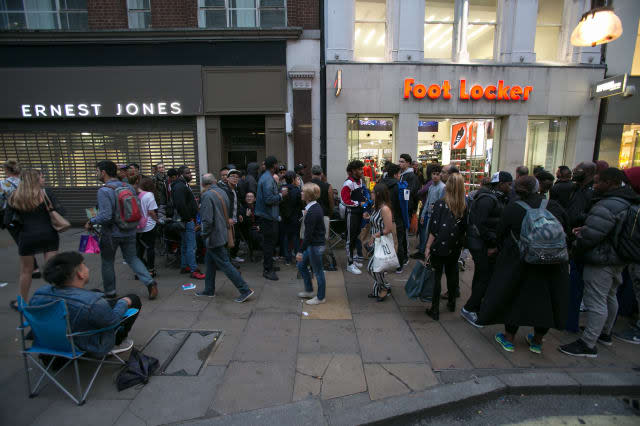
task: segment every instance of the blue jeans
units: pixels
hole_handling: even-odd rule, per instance
[[[313,292],[313,287],[308,267],[310,264],[317,281],[317,298],[321,300],[325,300],[325,292],[326,284],[323,267],[323,254],[325,250],[325,245],[320,246],[310,246],[304,251],[302,261],[297,263],[298,269],[304,281],[305,291],[308,292]]]
[[[185,225],[186,230],[181,233],[181,268],[190,267],[192,272],[198,270],[198,266],[196,262],[195,249],[196,251],[196,245],[195,224],[192,222],[187,222]]]
[[[237,269],[231,264],[227,249],[223,246],[215,248],[208,248],[206,252],[205,261],[206,265],[205,288],[205,293],[211,294],[215,294],[215,283],[216,273],[218,269],[222,271],[236,287],[242,295],[249,291],[249,287],[242,277]]]
[[[583,274],[584,268],[584,264],[571,260],[570,263],[570,278],[569,303],[566,330],[570,332],[580,332],[579,325],[580,308],[583,297],[584,287]]]
[[[424,223],[422,224],[419,223],[419,239],[418,252],[423,253],[425,252],[428,237],[427,230],[428,232],[428,227],[430,215],[426,214],[424,219]]]
[[[293,257],[292,252],[289,248],[289,243],[292,243],[293,247],[293,253],[297,253],[299,249],[299,241],[300,227],[298,222],[286,223],[282,222],[281,227],[280,252],[282,256],[284,256],[287,262],[291,262]]]
[[[114,264],[115,254],[119,246],[124,259],[128,265],[138,277],[141,282],[148,286],[154,283],[154,281],[143,262],[136,256],[136,235],[128,237],[117,237],[105,236],[100,239],[101,266],[104,291],[106,295],[112,295],[116,293],[116,281]]]

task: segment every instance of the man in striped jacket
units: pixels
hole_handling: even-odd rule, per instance
[[[346,169],[348,176],[341,190],[341,202],[346,208],[346,212],[345,217],[347,234],[346,247],[348,263],[347,271],[356,274],[362,274],[359,268],[363,265],[353,261],[353,253],[361,228],[361,222],[364,214],[367,219],[363,207],[366,202],[364,187],[364,182],[362,178],[364,163],[359,160],[352,160],[348,165]]]

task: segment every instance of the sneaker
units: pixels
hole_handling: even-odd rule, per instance
[[[115,345],[110,352],[112,354],[116,354],[128,351],[132,348],[134,343],[132,339],[130,338],[125,338],[121,343],[120,345]]]
[[[204,291],[196,291],[195,294],[196,296],[213,298],[215,297],[215,293],[208,293]]]
[[[180,273],[182,274],[191,273],[191,268],[187,266],[188,267],[181,268]]]
[[[200,280],[201,280],[205,279],[205,274],[201,273],[199,270],[195,270],[197,271],[192,272],[190,276],[195,279]]]
[[[399,266],[401,267],[396,268],[395,273],[397,274],[401,274],[405,271],[403,271],[403,266]]]
[[[466,320],[472,325],[478,328],[483,328],[483,326],[477,323],[478,319],[477,313],[469,311],[468,311],[463,307],[460,313],[462,317]]]
[[[403,267],[409,264],[409,260],[408,259],[403,263],[402,267],[403,265]]]
[[[264,273],[263,271],[263,277],[269,280],[276,281],[280,280],[279,279],[277,275],[273,271],[269,272],[265,271]]]
[[[157,298],[158,296],[158,291],[157,284],[154,280],[154,282],[148,286],[147,285],[148,292],[148,296],[149,300],[153,300]]]
[[[606,346],[612,346],[613,342],[612,343],[612,338],[611,334],[605,335],[607,334],[602,333],[599,337],[597,341],[597,342],[602,344]]]
[[[362,274],[362,271],[354,264],[347,266],[346,270],[351,273],[357,275]]]
[[[636,344],[640,344],[640,331],[634,328],[630,328],[620,333],[613,333],[613,337],[619,340],[627,343]]]
[[[305,303],[309,305],[313,305],[324,304],[326,301],[326,299],[318,299],[317,296],[309,300],[305,301]]]
[[[359,262],[354,260],[353,264],[357,266],[355,267],[361,268],[363,267],[363,263]]]
[[[568,355],[592,358],[597,358],[597,349],[594,345],[594,348],[589,348],[586,344],[582,339],[579,339],[574,342],[569,344],[563,345],[558,347],[559,351]]]
[[[251,289],[249,289],[249,291],[238,296],[234,301],[238,303],[242,303],[249,299],[254,293],[255,292]]]
[[[506,336],[502,333],[497,333],[495,336],[496,343],[497,341],[505,351],[510,352],[514,352],[514,345],[506,339]]]
[[[528,334],[525,338],[525,339],[529,346],[529,350],[534,353],[537,354],[542,354],[542,345],[535,344],[533,341],[534,334]]]
[[[303,291],[304,292],[299,292],[298,295],[299,298],[307,298],[309,299],[314,297],[314,293],[313,292],[309,292]]]
[[[237,256],[231,259],[231,260],[239,263],[243,263],[245,261],[244,259],[239,257],[240,256]]]
[[[465,262],[461,259],[459,259],[458,262],[458,267],[459,271],[465,271],[466,267]]]

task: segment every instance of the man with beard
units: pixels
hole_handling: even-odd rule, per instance
[[[191,171],[187,165],[178,168],[178,177],[171,187],[173,205],[185,227],[181,234],[181,273],[189,273],[192,278],[200,280],[204,279],[205,275],[200,272],[196,259],[196,244],[195,221],[198,210],[198,206],[189,184],[192,179]]]

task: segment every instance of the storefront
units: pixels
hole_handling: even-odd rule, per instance
[[[155,66],[149,67],[36,68],[5,68],[0,70],[0,75],[6,91],[0,102],[0,158],[17,160],[24,167],[39,168],[44,174],[47,186],[52,188],[67,211],[67,217],[76,224],[86,221],[85,208],[95,205],[96,190],[99,185],[95,172],[95,163],[106,158],[120,164],[138,163],[143,174],[150,175],[152,165],[162,162],[168,167],[189,166],[199,176],[198,142],[196,116],[202,115],[202,91],[201,66]]]
[[[327,65],[327,76],[337,76],[327,82],[327,137],[328,177],[335,186],[343,182],[347,161],[360,158],[369,167],[374,178],[386,161],[397,162],[400,154],[407,153],[424,166],[433,161],[443,164],[455,164],[464,175],[468,190],[476,188],[484,177],[498,170],[514,171],[518,165],[525,164],[532,168],[539,165],[553,172],[560,165],[592,159],[597,124],[598,102],[590,99],[590,85],[603,78],[604,70],[599,66],[522,66],[406,64],[362,64],[333,62]]]

